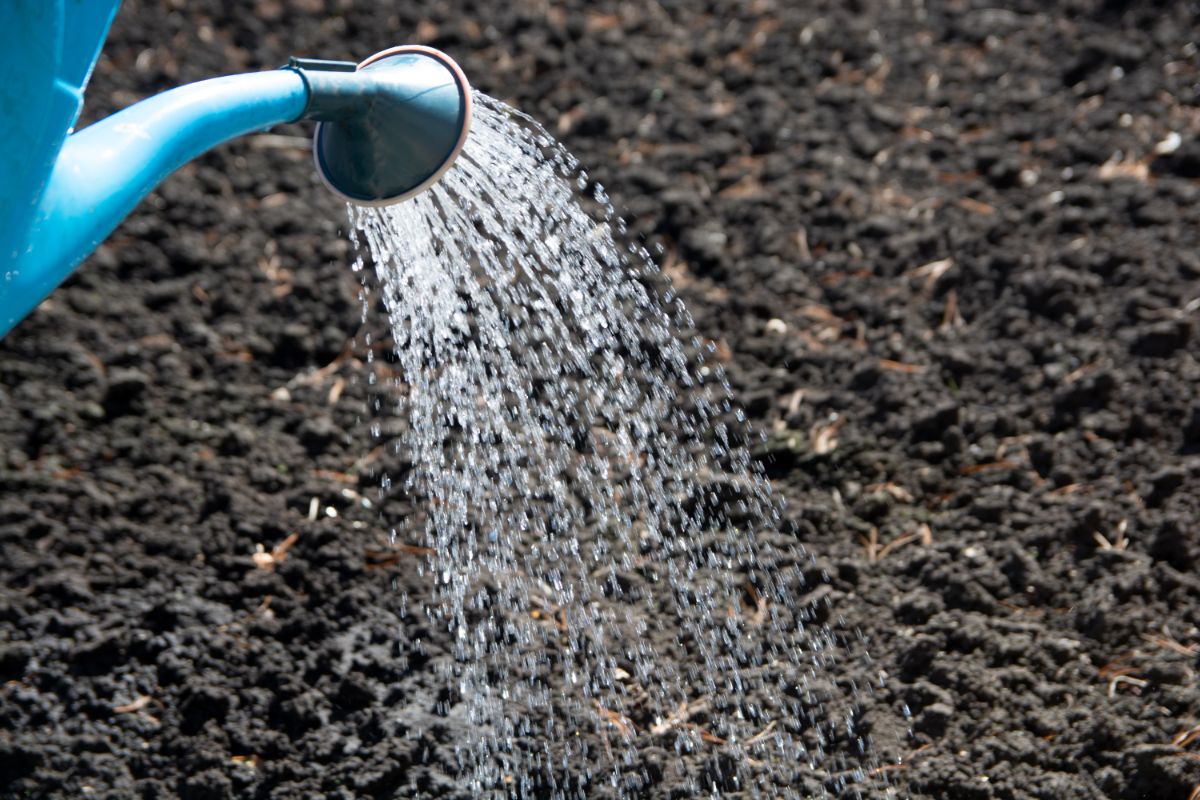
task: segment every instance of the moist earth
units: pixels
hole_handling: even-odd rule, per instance
[[[1200,63],[1194,2],[745,2],[392,3],[337,0],[166,3],[125,1],[90,84],[84,124],[170,86],[223,73],[278,67],[291,54],[356,60],[398,42],[430,43],[457,58],[476,87],[533,114],[574,152],[660,259],[763,439],[754,452],[784,500],[791,527],[826,575],[825,608],[868,642],[871,664],[848,663],[836,677],[844,693],[862,685],[860,721],[882,764],[848,795],[926,798],[1185,798],[1200,789],[1200,254]],[[16,798],[465,797],[453,781],[456,695],[436,667],[450,657],[451,639],[420,611],[430,584],[418,549],[389,544],[419,541],[420,503],[379,502],[379,475],[404,473],[403,457],[374,439],[365,331],[343,209],[315,178],[301,125],[221,146],[164,182],[48,301],[0,343],[0,796]],[[665,778],[644,796],[682,797]]]

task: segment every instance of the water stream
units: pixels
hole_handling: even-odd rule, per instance
[[[399,206],[350,209],[361,270],[370,264],[390,325],[397,371],[391,412],[406,420],[398,446],[413,467],[383,483],[428,510],[423,532],[431,590],[426,611],[456,642],[442,668],[455,693],[444,710],[462,725],[457,752],[464,792],[471,796],[576,798],[662,796],[657,787],[672,786],[679,796],[802,797],[841,792],[863,780],[874,761],[856,726],[855,687],[835,686],[845,633],[818,622],[806,599],[813,590],[811,559],[784,526],[780,503],[748,454],[752,435],[689,316],[644,248],[623,243],[626,231],[600,188],[593,188],[575,160],[535,122],[495,100],[478,93],[472,134],[456,165],[434,188]]]

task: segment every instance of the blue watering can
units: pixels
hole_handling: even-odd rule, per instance
[[[471,91],[462,71],[448,56],[428,47],[404,46],[382,51],[359,64],[294,58],[282,69],[217,78],[186,85],[144,100],[78,132],[71,133],[83,103],[83,92],[121,0],[6,0],[0,12],[0,338],[32,310],[90,254],[148,192],[173,171],[221,142],[277,124],[305,119],[317,121],[313,152],[319,174],[332,191],[352,202],[376,206],[402,201],[430,187],[450,166],[465,142],[471,118]]]

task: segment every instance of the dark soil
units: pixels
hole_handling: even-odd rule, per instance
[[[702,3],[368,2],[321,0],[125,2],[89,89],[87,121],[155,92],[219,73],[277,67],[290,54],[356,59],[398,42],[427,42],[456,56],[476,86],[541,118],[607,188],[635,231],[665,245],[663,261],[767,442],[760,453],[805,543],[829,573],[833,611],[864,632],[887,685],[864,701],[863,718],[896,786],[913,798],[1180,798],[1200,788],[1200,139],[1195,2],[929,3],[710,0]],[[455,795],[446,687],[433,668],[450,643],[416,611],[427,588],[415,554],[388,552],[385,523],[415,526],[420,508],[390,508],[388,521],[366,506],[391,455],[371,448],[357,296],[340,205],[316,181],[299,126],[222,146],[166,181],[53,297],[0,344],[0,796],[18,798],[430,797]]]

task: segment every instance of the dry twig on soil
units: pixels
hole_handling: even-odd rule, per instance
[[[873,776],[884,774],[893,771],[898,771],[907,769],[912,761],[921,753],[932,746],[931,744],[924,744],[907,754],[901,757],[897,763],[883,764],[871,770],[869,774]]]
[[[1164,625],[1163,635],[1157,636],[1145,633],[1141,634],[1141,638],[1146,641],[1188,657],[1192,657],[1200,654],[1200,644],[1194,644],[1186,645],[1171,637],[1166,630]]]
[[[114,713],[122,714],[135,712],[142,709],[152,702],[152,697],[148,695],[142,695],[133,701],[127,704],[116,706],[112,709]]]
[[[1200,724],[1176,735],[1172,740],[1172,744],[1178,747],[1183,748],[1200,739]]]
[[[431,548],[397,542],[391,545],[389,551],[377,550],[364,550],[365,568],[367,570],[383,569],[395,567],[401,562],[404,555],[427,556],[433,555],[437,552]]]
[[[879,359],[879,367],[885,370],[898,372],[906,374],[920,374],[926,371],[927,367],[923,365],[906,363],[888,359]]]
[[[594,700],[597,711],[612,725],[618,729],[624,737],[629,738],[635,737],[638,731],[636,725],[626,716],[606,708],[602,705],[599,700]]]
[[[810,448],[819,455],[825,455],[836,449],[838,445],[838,431],[847,423],[847,418],[834,414],[828,422],[819,422],[813,425],[809,432]]]
[[[279,563],[285,560],[289,551],[299,538],[299,533],[292,533],[268,552],[261,543],[257,544],[255,552],[251,557],[254,564],[258,569],[271,570]]]
[[[1122,519],[1117,526],[1114,538],[1111,541],[1101,533],[1097,531],[1093,532],[1093,538],[1101,550],[1108,550],[1125,551],[1128,546],[1128,540],[1125,535],[1127,528],[1127,519]]]
[[[877,528],[873,525],[866,536],[858,534],[869,563],[876,563],[892,552],[914,541],[918,541],[923,545],[928,546],[932,544],[932,531],[928,524],[922,522],[915,530],[902,534],[881,547],[879,541]]]

